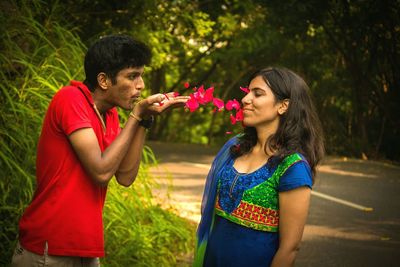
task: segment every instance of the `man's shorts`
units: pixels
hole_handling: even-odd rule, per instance
[[[23,248],[18,242],[13,254],[11,265],[13,267],[44,267],[42,266],[55,267],[99,267],[100,263],[99,258],[71,257],[72,256],[52,256],[47,254],[47,242],[43,255],[39,255],[31,252]]]

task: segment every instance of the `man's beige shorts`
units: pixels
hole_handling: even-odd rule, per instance
[[[71,256],[51,256],[47,254],[47,243],[44,249],[44,254],[40,255],[33,253],[23,248],[18,241],[14,253],[11,264],[12,267],[54,267],[99,267],[100,265],[99,258],[69,257]]]

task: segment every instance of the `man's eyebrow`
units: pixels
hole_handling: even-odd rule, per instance
[[[141,75],[144,74],[144,71],[142,71],[132,70],[134,71],[130,71],[129,70],[128,75],[137,74]]]

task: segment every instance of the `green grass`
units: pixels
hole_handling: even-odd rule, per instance
[[[150,176],[148,170],[148,164],[143,164],[140,171],[139,176],[132,187],[126,188],[120,186],[114,181],[110,184],[104,213],[104,217],[106,233],[105,239],[106,243],[106,256],[102,262],[105,266],[185,266],[184,259],[185,255],[193,253],[194,235],[195,225],[187,220],[181,218],[174,213],[172,208],[169,209],[161,208],[161,203],[164,207],[168,199],[158,199],[153,197],[152,190],[158,186]],[[144,153],[148,155],[153,153],[147,149]]]
[[[110,183],[104,212],[104,216],[106,251],[106,256],[101,262],[105,266],[183,266],[182,259],[188,254],[193,254],[194,235],[195,225],[187,220],[179,217],[174,212],[172,208],[165,208],[169,203],[168,195],[163,199],[153,197],[153,189],[159,189],[159,186],[151,176],[149,172],[149,167],[156,164],[155,156],[149,147],[145,146],[143,153],[143,158],[138,177],[132,187],[127,188],[120,186],[114,180]]]

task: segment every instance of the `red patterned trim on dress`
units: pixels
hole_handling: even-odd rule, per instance
[[[238,224],[258,230],[269,231],[274,232],[278,231],[279,217],[279,211],[268,208],[263,207],[246,202],[242,200],[239,205],[232,213],[228,213],[224,211],[220,206],[218,201],[216,201],[216,214]]]

